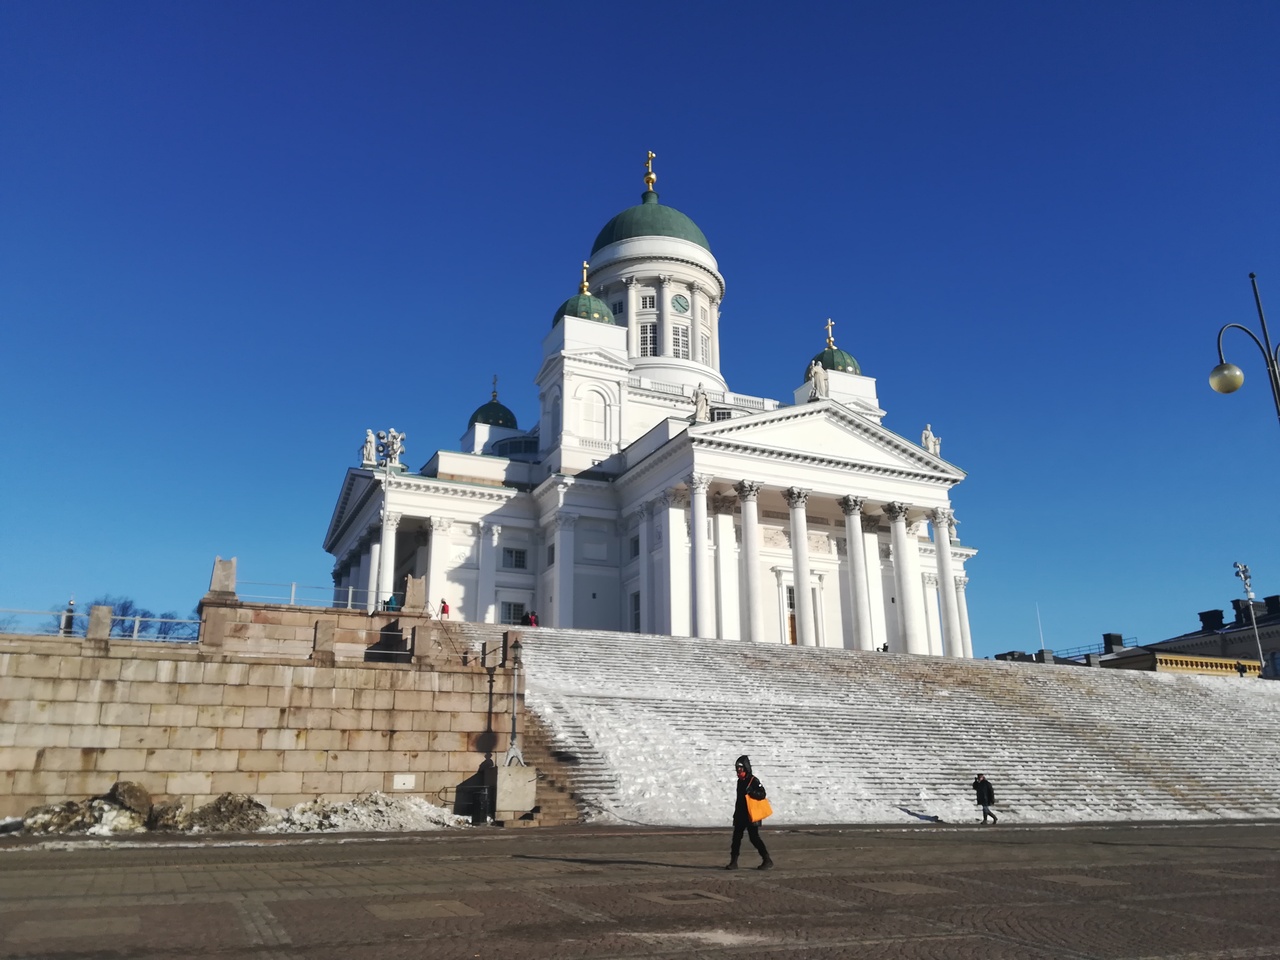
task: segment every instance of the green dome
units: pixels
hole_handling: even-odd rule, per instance
[[[495,392],[493,399],[480,407],[471,415],[468,425],[470,427],[478,423],[498,427],[518,429],[515,415],[509,408],[497,401]]]
[[[557,311],[553,319],[553,327],[560,322],[561,318],[566,315],[612,325],[616,322],[610,309],[603,301],[589,293],[580,293],[565,301]]]
[[[814,356],[812,362],[817,360],[825,369],[860,375],[861,371],[858,362],[847,352],[834,346],[830,346]],[[808,367],[806,367],[805,380],[809,379]]]
[[[671,237],[690,241],[710,251],[708,242],[704,234],[690,218],[672,207],[661,205],[658,201],[658,194],[651,189],[642,194],[642,203],[624,210],[609,221],[599,233],[591,251],[593,255],[605,246],[623,239],[652,236]]]

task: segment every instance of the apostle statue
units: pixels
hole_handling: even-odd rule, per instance
[[[926,451],[935,456],[940,456],[941,438],[935,435],[931,429],[931,424],[927,424],[923,432],[922,431],[921,445]]]
[[[382,456],[379,464],[390,467],[400,467],[400,457],[404,449],[405,433],[399,433],[392,427],[386,432],[379,431],[377,435],[378,443],[378,451]]]
[[[810,365],[806,379],[811,383],[810,401],[829,398],[829,378],[825,367],[820,363],[818,359],[814,359]]]
[[[693,395],[694,409],[694,422],[709,422],[710,418],[709,403],[708,395],[704,388],[702,383],[700,382],[695,389]]]
[[[376,439],[372,430],[368,428],[361,452],[361,460],[362,466],[369,467],[376,465],[377,453],[377,444]]]

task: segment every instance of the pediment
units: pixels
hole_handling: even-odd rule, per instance
[[[870,419],[833,400],[801,406],[790,407],[742,418],[701,425],[690,429],[690,438],[697,445],[722,446],[760,455],[818,462],[836,462],[884,470],[903,471],[958,480],[964,477],[963,471]]]
[[[370,492],[376,485],[374,478],[366,471],[353,468],[349,468],[334,510],[324,543],[325,550],[331,549],[351,515],[359,510]]]

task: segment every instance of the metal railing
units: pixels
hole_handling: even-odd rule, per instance
[[[11,633],[25,635],[83,637],[88,632],[89,613],[64,610],[42,611],[0,608],[0,633]],[[200,621],[137,615],[112,615],[109,636],[114,639],[125,639],[189,643],[198,641]]]

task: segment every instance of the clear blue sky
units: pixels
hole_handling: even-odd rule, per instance
[[[1280,536],[1275,497],[1280,434],[1259,351],[1238,333],[1227,347],[1248,378],[1241,393],[1221,398],[1206,385],[1222,323],[1258,325],[1246,274],[1254,270],[1280,326],[1280,135],[1280,4],[1269,2],[530,4],[199,2],[10,2],[0,5],[0,403],[0,607],[38,608],[115,592],[156,610],[190,611],[207,586],[214,555],[237,556],[242,579],[328,584],[331,561],[320,547],[340,484],[367,427],[404,429],[412,466],[456,442],[498,373],[502,398],[527,426],[535,416],[539,344],[602,224],[639,197],[644,151],[655,150],[661,196],[703,228],[727,278],[721,367],[737,392],[788,397],[833,316],[838,340],[877,381],[887,426],[912,439],[930,421],[947,458],[970,473],[954,496],[962,539],[981,550],[968,567],[976,653],[1037,648],[1037,602],[1049,647],[1089,644],[1107,630],[1149,642],[1197,627],[1196,613],[1238,596],[1232,561],[1251,564],[1259,595],[1280,593]]]

